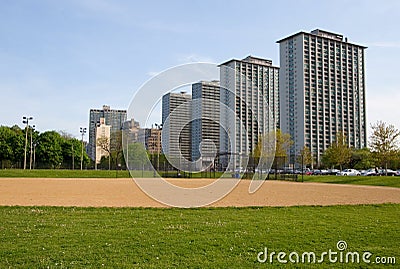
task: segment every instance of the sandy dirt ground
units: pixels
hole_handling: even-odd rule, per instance
[[[142,191],[132,179],[67,179],[59,178],[55,179],[35,178],[0,178],[0,205],[47,206],[122,207],[165,207],[166,205],[151,198]],[[274,181],[266,181],[253,195],[248,192],[250,181],[242,180],[227,196],[209,205],[218,207],[233,206],[237,207],[246,206],[283,206],[308,205],[365,204],[400,203],[400,188],[381,187],[314,183],[305,183]],[[177,186],[193,188],[209,185],[213,181],[209,179],[171,179],[171,183]],[[148,179],[148,184],[153,184],[152,179]]]

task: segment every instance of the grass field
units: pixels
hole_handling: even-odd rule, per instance
[[[112,170],[56,170],[58,169],[50,170],[40,170],[4,169],[0,171],[0,177],[15,177],[19,178],[23,177],[30,178],[118,178],[128,178],[132,176],[125,170],[118,171]],[[349,176],[304,176],[304,182],[315,182],[339,184],[347,184],[368,185],[377,186],[400,187],[400,177],[384,176],[379,177]],[[133,171],[133,175],[139,177],[153,177],[153,172],[149,171]],[[192,178],[207,177],[211,177],[210,173],[205,174],[205,173],[192,174]],[[176,172],[170,172],[170,176],[176,175]],[[221,173],[216,173],[217,178]],[[298,178],[301,179],[301,174]]]
[[[398,266],[400,259],[400,228],[398,224],[400,217],[400,205],[392,205],[312,207],[258,208],[149,209],[137,208],[73,208],[51,207],[0,207],[0,268],[243,268],[263,268],[271,266],[278,268],[283,266],[275,259],[272,265],[268,262],[263,264],[257,262],[257,254],[267,246],[269,252],[282,251],[288,254],[293,251],[300,253],[312,251],[319,255],[325,251],[337,251],[336,244],[340,239],[347,242],[347,251],[363,252],[368,251],[372,253],[371,262],[377,257],[395,257]],[[305,268],[360,268],[364,267],[378,268],[378,265],[333,263],[313,264],[293,264],[289,262],[288,267]]]
[[[33,170],[11,169],[0,169],[0,177],[37,178],[129,178],[131,177],[130,173],[126,170],[74,170],[52,169],[37,169]],[[145,177],[147,178],[155,176],[153,171],[131,171],[134,176],[139,177]],[[213,176],[215,174],[205,173],[192,173],[191,177],[198,178],[207,178]],[[177,177],[177,171],[172,171],[168,173],[162,172],[163,173],[170,177]],[[216,178],[223,173],[215,173]]]
[[[364,185],[379,186],[396,187],[400,187],[400,176],[379,176],[375,177],[363,176],[304,176],[304,182],[308,181],[309,182],[331,183],[336,184],[349,184]]]
[[[2,169],[0,172],[0,177],[27,177],[36,178],[117,178],[125,178],[130,177],[128,171],[124,170],[119,171],[111,170],[73,170],[51,169],[37,169],[33,170],[13,169]],[[145,170],[145,175],[153,176],[153,174]]]

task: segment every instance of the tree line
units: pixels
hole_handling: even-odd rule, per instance
[[[22,129],[16,125],[11,127],[0,126],[0,162],[1,168],[22,168],[24,163],[25,145],[27,141],[27,168],[50,168],[79,169],[82,151],[82,141],[62,132],[51,131],[39,132],[30,128]],[[380,121],[373,125],[368,148],[358,149],[350,148],[346,142],[346,138],[343,132],[338,132],[335,141],[327,148],[322,156],[320,167],[341,169],[345,168],[366,169],[377,167],[396,169],[400,168],[400,131],[391,125]],[[126,169],[125,161],[122,146],[122,133],[114,133],[109,141],[99,139],[96,144],[107,152],[109,156],[104,156],[97,168],[102,169]],[[129,148],[129,158],[130,168],[138,169],[150,161],[154,167],[161,169],[169,165],[163,154],[147,154],[141,143],[133,143]],[[274,133],[273,146],[275,147],[274,156],[264,156],[264,161],[273,159],[273,167],[284,166],[288,161],[288,153],[293,144],[290,135],[283,133],[279,129]],[[298,167],[316,167],[315,159],[309,148],[303,147],[292,162],[296,162]],[[252,154],[254,163],[259,163],[263,151],[272,146],[258,144]],[[94,168],[94,165],[83,148],[83,168]],[[28,133],[28,141],[25,140]]]
[[[375,124],[371,125],[372,133],[369,139],[368,147],[360,149],[349,148],[344,132],[338,132],[334,141],[324,152],[321,159],[320,167],[327,168],[334,168],[342,170],[344,168],[352,168],[360,170],[376,167],[397,169],[400,168],[400,131],[390,124],[378,120]],[[276,146],[275,159],[282,158],[286,161],[288,160],[287,152],[293,144],[289,134],[285,134],[278,130],[276,131]],[[301,163],[305,166],[316,168],[315,158],[308,147],[305,146],[298,154],[295,160],[297,164]]]
[[[9,168],[23,168],[25,156],[25,144],[26,146],[26,169],[44,168],[59,169],[80,169],[82,152],[82,141],[73,137],[67,133],[52,131],[46,131],[41,133],[29,127],[22,129],[19,126],[15,125],[11,127],[5,126],[0,126],[0,164],[2,169]],[[91,161],[86,152],[85,148],[83,148],[83,169],[91,165]]]

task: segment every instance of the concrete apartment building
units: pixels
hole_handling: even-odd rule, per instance
[[[320,162],[322,153],[334,141],[337,132],[343,132],[346,136],[349,147],[362,148],[367,146],[366,119],[365,74],[365,61],[364,52],[366,47],[349,42],[342,35],[317,29],[310,33],[300,32],[277,41],[280,46],[280,75],[279,79],[280,97],[280,110],[281,118],[280,127],[284,133],[290,133],[295,145],[289,150],[292,161],[304,146],[309,147],[318,165]]]
[[[220,141],[220,128],[219,124],[220,118],[220,88],[219,81],[201,81],[192,85],[192,113],[191,134],[191,160],[196,163],[195,168],[196,171],[204,170],[213,166],[214,164],[213,160],[218,156]]]
[[[100,119],[103,118],[104,120],[104,124],[110,126],[110,135],[112,140],[114,134],[122,129],[126,120],[127,116],[127,110],[115,110],[110,108],[110,106],[104,105],[102,109],[90,109],[89,122],[89,135],[88,154],[91,159],[94,160],[96,159],[96,129],[100,123]]]
[[[138,141],[143,144],[144,144],[146,150],[151,154],[160,154],[162,151],[161,138],[161,134],[162,130],[157,128],[144,128],[139,130]]]
[[[104,143],[103,146],[107,146],[107,148],[110,148],[110,142],[111,126],[106,124],[104,118],[100,118],[99,121],[98,125],[96,126],[96,130],[95,135],[96,141],[100,141],[98,140],[103,139],[105,140],[101,142],[107,142],[107,144]],[[106,158],[109,154],[103,147],[96,144],[95,149],[95,165],[100,164],[101,159],[104,155]]]
[[[227,127],[225,131],[221,129],[220,136],[220,146],[221,162],[224,167],[228,164],[227,156],[231,155],[234,159],[233,163],[234,167],[229,168],[234,169],[242,164],[241,158],[247,158],[254,150],[259,140],[259,136],[263,134],[267,134],[279,126],[279,67],[273,66],[270,60],[249,56],[241,60],[232,59],[220,65],[220,76],[221,94],[220,99],[222,104],[226,105],[226,108],[221,109],[221,124]],[[240,121],[243,125],[244,129],[240,127]],[[228,112],[229,109],[235,113],[233,114]],[[228,139],[231,134],[232,140]]]
[[[162,124],[163,128],[162,133],[162,149],[164,154],[182,164],[185,163],[185,160],[189,161],[191,157],[190,154],[191,135],[190,137],[191,105],[191,95],[184,92],[179,93],[168,93],[163,96],[162,101]]]

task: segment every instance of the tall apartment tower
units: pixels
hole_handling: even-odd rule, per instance
[[[96,155],[96,128],[100,123],[100,119],[103,118],[104,120],[104,124],[111,126],[110,128],[111,139],[113,139],[113,134],[114,134],[122,129],[126,120],[127,116],[127,110],[118,110],[110,109],[110,106],[104,105],[102,109],[91,109],[89,117],[89,135],[88,154],[91,159],[95,161]]]
[[[366,47],[351,43],[341,35],[317,29],[310,33],[300,32],[277,41],[280,45],[280,93],[281,127],[282,131],[291,135],[295,145],[289,150],[293,160],[295,155],[305,146],[309,147],[317,163],[320,163],[321,155],[324,151],[335,139],[337,132],[344,132],[349,147],[360,148],[366,147],[367,143],[366,125],[365,68],[364,51]]]
[[[219,123],[220,119],[220,86],[219,81],[202,81],[192,85],[192,114],[191,135],[191,160],[196,162],[196,171],[202,170],[206,169],[214,164],[213,161],[216,158],[219,151],[220,139],[220,127]]]
[[[191,110],[191,95],[182,92],[180,93],[168,93],[163,96],[162,101],[162,123],[163,127],[162,136],[162,149],[163,153],[170,157],[175,159],[179,158],[180,163],[183,163],[183,159],[179,157],[181,152],[183,158],[189,161],[190,159],[190,132]],[[167,125],[167,118],[169,119]]]
[[[96,128],[96,141],[98,141],[98,139],[107,139],[102,142],[107,142],[107,146],[109,149],[110,145],[110,133],[111,127],[110,125],[106,125],[105,120],[104,118],[100,118],[99,122]],[[103,147],[96,144],[95,149],[95,165],[100,164],[101,159],[103,156],[107,156],[110,154],[106,151],[105,151]]]
[[[221,109],[221,124],[227,128],[220,131],[220,147],[221,161],[223,165],[227,164],[227,160],[223,155],[230,156],[236,159],[232,162],[235,168],[241,165],[241,158],[248,156],[253,152],[259,140],[259,136],[263,134],[267,134],[279,126],[279,67],[273,66],[271,60],[249,56],[241,60],[232,59],[220,65],[220,77],[221,93],[220,100],[226,107]],[[234,112],[234,119],[232,113],[227,112],[228,109]],[[245,129],[240,127],[240,121]],[[228,136],[232,136],[231,140]]]

